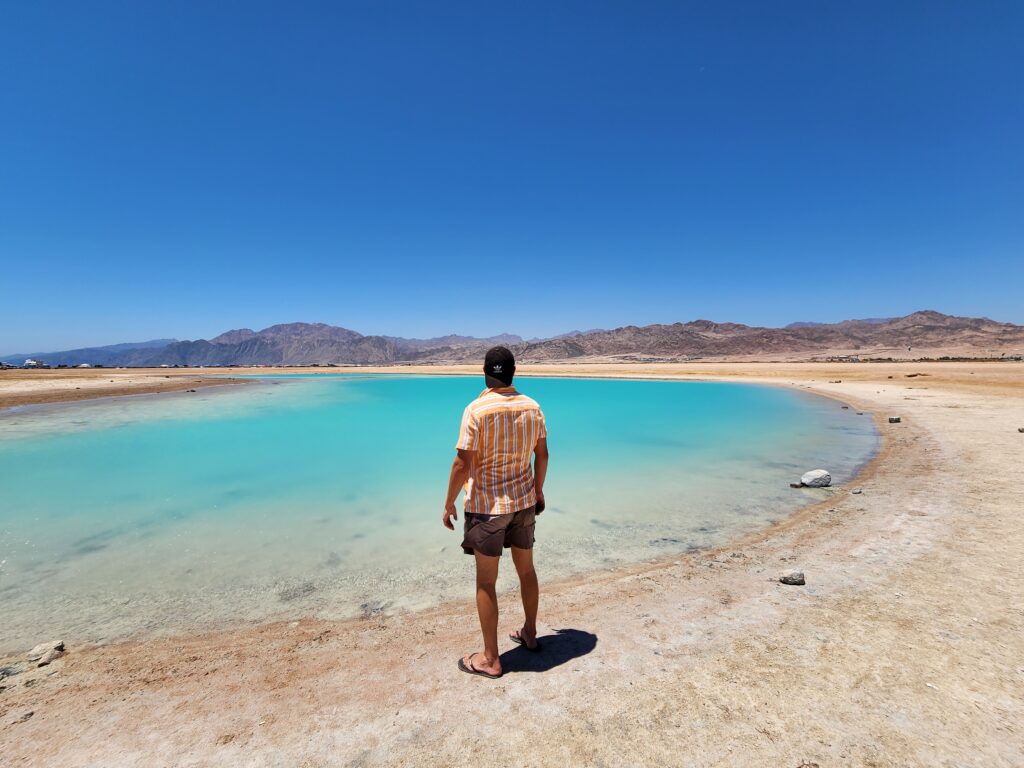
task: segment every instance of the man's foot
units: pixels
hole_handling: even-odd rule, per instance
[[[497,658],[492,662],[489,662],[483,653],[478,652],[469,654],[461,659],[458,666],[462,671],[490,678],[496,678],[501,677],[503,673],[500,662]]]
[[[524,646],[531,652],[535,652],[540,650],[540,645],[535,632],[529,633],[525,627],[521,629],[509,634],[509,638],[513,641]]]

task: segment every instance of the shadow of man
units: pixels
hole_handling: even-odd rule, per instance
[[[518,672],[545,672],[572,660],[583,656],[593,651],[597,643],[597,635],[585,631],[574,629],[561,629],[552,634],[537,637],[543,649],[539,652],[531,652],[521,645],[500,655],[501,664],[505,673]]]

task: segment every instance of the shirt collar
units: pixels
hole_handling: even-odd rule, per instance
[[[479,398],[489,393],[495,393],[504,395],[511,394],[518,394],[514,386],[510,385],[505,387],[488,388],[482,391],[479,396]]]

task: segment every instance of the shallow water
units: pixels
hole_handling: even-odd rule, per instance
[[[0,650],[19,649],[53,636],[80,642],[110,640],[141,632],[185,631],[241,621],[308,615],[341,617],[419,607],[471,593],[471,559],[460,553],[460,535],[443,529],[439,521],[461,410],[483,387],[476,377],[346,376],[265,377],[248,386],[12,410],[0,416]],[[526,378],[517,383],[546,411],[552,460],[546,492],[549,509],[539,518],[537,560],[543,580],[713,545],[775,519],[820,496],[821,491],[793,491],[787,485],[806,469],[825,465],[840,484],[872,455],[879,439],[868,415],[859,416],[832,401],[781,388],[719,383]]]

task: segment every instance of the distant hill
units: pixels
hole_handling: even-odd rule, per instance
[[[137,344],[126,344],[59,352],[13,355],[1,358],[5,362],[21,365],[26,358],[41,359],[51,366],[62,365],[148,366],[173,365],[202,366],[252,365],[377,364],[428,359],[451,359],[472,350],[485,349],[496,344],[515,345],[523,343],[521,336],[506,334],[486,338],[452,335],[428,339],[411,339],[381,336],[365,336],[353,330],[320,323],[292,323],[272,326],[259,331],[244,328],[227,331],[209,340],[180,341],[171,339]]]
[[[262,330],[234,329],[208,340],[183,341],[165,340],[35,355],[14,355],[2,359],[19,365],[27,357],[40,357],[51,365],[81,363],[130,366],[325,365],[333,364],[382,365],[407,362],[428,363],[479,361],[487,348],[499,343],[511,347],[521,361],[606,360],[668,360],[745,358],[774,359],[819,359],[832,356],[892,357],[901,359],[944,356],[993,357],[1024,354],[1024,327],[983,318],[956,317],[923,310],[901,318],[852,320],[829,324],[799,322],[779,329],[700,320],[669,325],[627,326],[610,330],[576,331],[546,339],[525,340],[509,333],[487,338],[452,335],[427,339],[364,335],[350,329],[318,323],[293,323],[272,326]]]
[[[904,317],[887,319],[850,320],[832,324],[797,323],[783,328],[766,328],[703,320],[667,325],[632,326],[528,344],[516,350],[523,359],[546,360],[617,358],[652,358],[669,360],[748,357],[809,359],[841,355],[908,358],[912,357],[949,355],[993,357],[1024,354],[1024,326],[996,322],[986,318],[955,317],[932,311],[920,311]]]
[[[455,335],[450,335],[426,339],[406,339],[398,337],[384,337],[393,341],[404,349],[423,351],[442,348],[478,348],[484,344],[491,346],[499,345],[512,346],[523,343],[523,338],[513,334],[502,334],[492,337],[483,338]]]
[[[116,365],[122,353],[132,352],[138,350],[158,350],[176,342],[176,339],[158,339],[141,342],[124,343],[56,352],[42,353],[18,353],[0,357],[0,362],[20,365],[27,359],[40,359],[53,366],[60,365],[67,365],[71,366],[86,363],[93,365]]]
[[[783,327],[786,329],[800,329],[818,327],[828,324],[824,323],[811,321],[801,321],[799,322],[793,322]],[[869,318],[849,322],[855,322],[875,324],[879,324],[892,321],[895,318]]]

